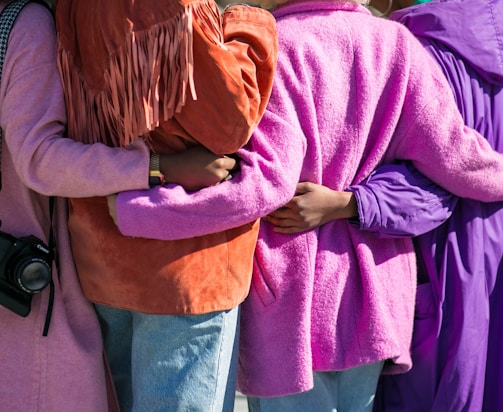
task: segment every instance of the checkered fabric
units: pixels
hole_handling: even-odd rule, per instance
[[[6,6],[0,15],[0,80],[1,77],[7,46],[8,41],[12,27],[18,15],[21,10],[30,0],[18,0],[12,2]]]

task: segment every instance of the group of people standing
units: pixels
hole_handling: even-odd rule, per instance
[[[254,411],[494,411],[503,408],[503,364],[498,353],[503,334],[501,303],[503,266],[503,8],[502,0],[310,0],[249,0],[246,5],[212,0],[55,0],[50,8],[33,0],[1,1],[2,16],[20,9],[9,37],[0,84],[0,123],[2,134],[0,209],[1,238],[15,239],[8,247],[0,245],[0,340],[0,400],[11,411],[233,411],[235,389],[247,395],[249,410]],[[19,242],[32,234],[48,252],[52,280],[38,290],[24,290],[16,280]],[[28,313],[15,313],[18,295]],[[29,266],[39,261],[23,248]]]

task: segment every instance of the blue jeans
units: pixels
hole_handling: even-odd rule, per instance
[[[233,411],[234,405],[236,380],[239,309],[199,315],[151,315],[99,305],[95,305],[102,327],[107,358],[109,363],[122,412],[142,412],[195,411],[210,412]]]
[[[335,372],[314,372],[314,386],[312,390],[292,395],[270,398],[264,398],[248,397],[249,412],[303,412],[307,411],[326,412],[368,412],[372,410],[377,384],[384,362],[380,362],[353,368],[345,371]]]

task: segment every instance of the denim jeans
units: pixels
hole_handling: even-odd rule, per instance
[[[304,412],[308,411],[325,412],[371,412],[375,395],[377,384],[384,362],[380,362],[353,368],[345,371],[335,372],[314,372],[314,386],[312,390],[297,394],[271,398],[264,398],[248,397],[249,412]]]
[[[195,411],[210,412],[233,411],[235,395],[239,309],[199,315],[151,315],[99,305],[95,305],[102,327],[107,358],[109,363],[122,412],[144,412]]]

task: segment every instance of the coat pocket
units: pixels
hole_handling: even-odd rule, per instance
[[[254,258],[253,268],[252,285],[264,306],[268,306],[275,302],[276,298],[266,279],[262,268],[256,256]]]

